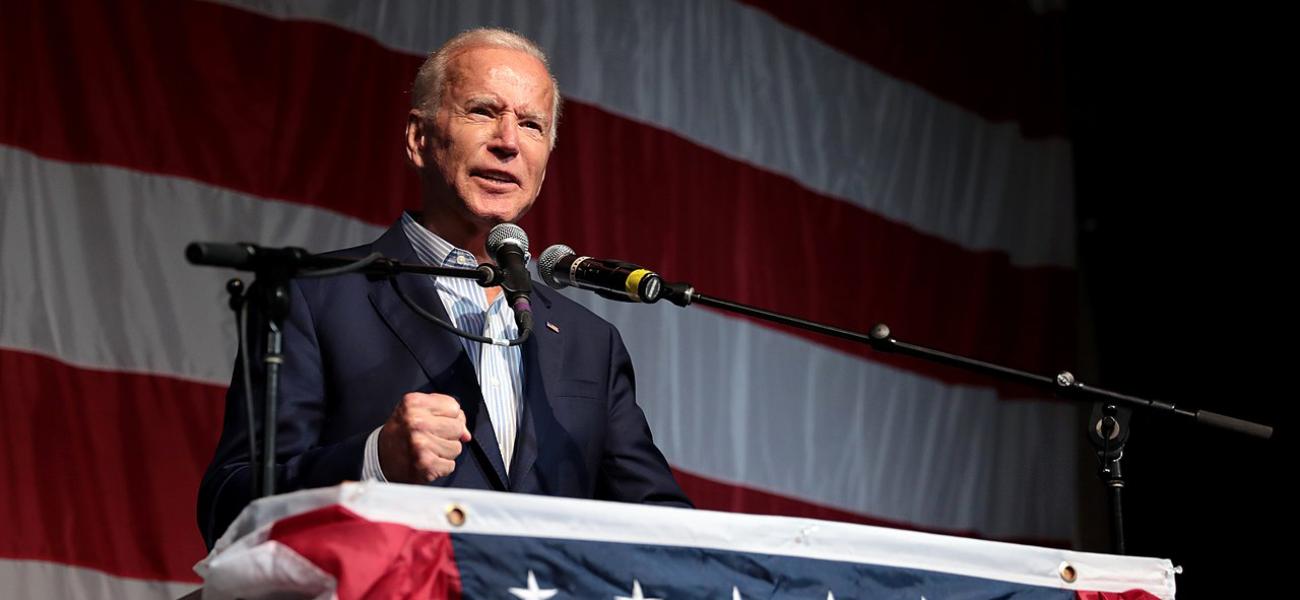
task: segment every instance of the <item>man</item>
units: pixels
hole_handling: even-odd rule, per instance
[[[422,319],[399,298],[392,282],[356,274],[292,282],[290,313],[284,325],[284,354],[279,403],[277,492],[363,479],[690,506],[653,442],[643,414],[635,402],[631,362],[615,328],[564,297],[535,285],[532,302],[537,329],[522,347],[505,348],[464,341]],[[352,257],[377,252],[402,261],[465,267],[487,261],[486,235],[494,225],[519,219],[537,198],[555,140],[560,96],[540,50],[527,39],[502,30],[480,29],[458,35],[429,57],[416,78],[406,130],[406,154],[422,179],[423,214],[406,214],[372,245],[341,252]],[[254,470],[248,462],[248,433],[241,372],[237,368],[228,397],[223,434],[200,488],[198,520],[209,547],[250,500]],[[473,332],[500,338],[516,338],[513,313],[498,287],[484,290],[466,280],[402,274],[395,283],[424,309]]]

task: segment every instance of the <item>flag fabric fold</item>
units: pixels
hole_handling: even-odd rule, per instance
[[[196,570],[205,578],[205,598],[263,597],[275,593],[321,598],[413,596],[433,598],[807,598],[1004,598],[1156,600],[1174,598],[1174,570],[1168,560],[1100,555],[824,521],[563,499],[373,483],[302,492],[261,500],[246,510]]]

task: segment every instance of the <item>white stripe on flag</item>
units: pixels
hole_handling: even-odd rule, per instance
[[[0,580],[3,584],[3,596],[7,598],[56,598],[66,600],[97,600],[109,598],[143,600],[154,598],[162,600],[171,600],[182,597],[198,588],[198,584],[128,578],[115,576],[91,569],[50,562],[30,560],[0,559]]]
[[[1076,503],[1075,429],[1080,422],[1074,406],[1064,402],[1004,400],[993,389],[948,384],[857,357],[763,326],[698,307],[682,309],[664,302],[654,306],[610,302],[580,290],[569,295],[618,326],[636,365],[638,400],[647,414],[656,441],[673,465],[697,474],[894,521],[950,531],[974,531],[997,538],[1075,539],[1076,520],[1072,517]]]
[[[0,211],[0,282],[0,324],[0,346],[45,354],[77,366],[166,375],[225,386],[229,381],[235,348],[234,318],[226,306],[225,281],[236,275],[251,283],[253,275],[188,264],[183,255],[190,241],[243,241],[280,246],[298,245],[317,251],[351,246],[373,240],[383,230],[323,209],[256,198],[186,179],[148,174],[110,166],[72,164],[40,158],[25,151],[0,145]]]

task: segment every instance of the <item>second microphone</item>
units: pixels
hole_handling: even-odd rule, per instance
[[[579,256],[568,246],[557,244],[546,249],[538,259],[538,268],[541,279],[551,287],[557,289],[572,286],[591,290],[606,298],[625,302],[652,303],[659,301],[663,292],[663,282],[659,275],[636,265],[620,261]]]

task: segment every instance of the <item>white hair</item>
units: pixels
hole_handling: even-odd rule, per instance
[[[442,94],[445,88],[449,65],[453,58],[467,50],[474,48],[489,47],[502,48],[520,51],[539,60],[546,69],[551,82],[553,95],[549,133],[549,143],[551,147],[555,146],[561,109],[561,99],[556,79],[550,72],[549,63],[545,54],[534,42],[512,31],[496,28],[477,28],[462,32],[446,42],[426,59],[418,71],[412,87],[412,107],[432,116],[440,105]]]

